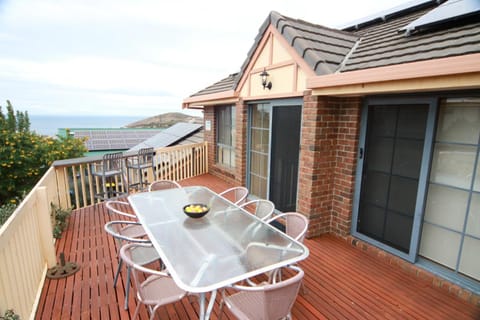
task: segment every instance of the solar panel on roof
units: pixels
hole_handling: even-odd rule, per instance
[[[420,8],[433,2],[432,0],[412,0],[405,3],[401,4],[389,9],[381,11],[360,19],[355,20],[341,27],[342,30],[354,30],[370,24],[376,21],[385,21],[392,17]]]
[[[142,148],[152,147],[157,148],[166,147],[171,145],[198,130],[203,126],[201,124],[187,123],[177,123],[152,137],[148,139],[129,149],[129,151],[136,151]]]
[[[162,129],[104,129],[97,130],[91,129],[75,129],[74,137],[87,137],[86,146],[89,151],[112,150],[126,150],[138,144],[148,138],[162,131]]]
[[[400,31],[406,31],[407,35],[414,31],[425,29],[436,26],[456,20],[472,17],[480,14],[480,0],[449,0],[409,24],[405,27],[401,28]]]

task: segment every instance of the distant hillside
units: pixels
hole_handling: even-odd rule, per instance
[[[199,117],[192,116],[177,112],[173,112],[171,113],[166,113],[151,117],[131,123],[126,126],[128,128],[166,128],[171,126],[179,122],[187,122],[203,124],[203,118]]]

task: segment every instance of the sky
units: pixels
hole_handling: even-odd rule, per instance
[[[406,0],[338,0],[333,1],[311,0],[246,0],[238,1],[216,0],[18,0],[0,0],[0,105],[4,108],[8,99],[17,111],[26,111],[32,115],[105,115],[152,116],[168,112],[182,112],[182,101],[194,93],[240,70],[261,26],[272,10],[283,15],[330,27],[341,27],[353,21],[407,2]]]

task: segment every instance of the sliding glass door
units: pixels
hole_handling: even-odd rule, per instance
[[[416,256],[424,193],[424,189],[428,167],[425,163],[425,156],[431,148],[431,129],[433,121],[433,107],[430,101],[419,102],[415,103],[408,101],[393,103],[372,102],[364,109],[362,133],[360,147],[356,201],[354,209],[353,233],[362,238],[367,238],[384,248],[412,261]]]
[[[283,212],[296,210],[299,156],[300,144],[301,115],[302,111],[301,100],[295,100],[275,101],[252,104],[249,109],[249,146],[248,151],[247,178],[250,194],[259,198],[268,199],[274,202],[276,209]]]

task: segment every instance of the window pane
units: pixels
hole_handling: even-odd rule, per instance
[[[364,189],[362,193],[362,199],[365,199],[361,202],[367,202],[373,205],[381,207],[385,207],[387,205],[387,201],[389,182],[389,175],[377,172],[368,172],[366,176],[364,177],[365,183]]]
[[[235,167],[235,141],[234,137],[235,131],[235,114],[234,110],[232,106],[225,106],[216,108],[217,132],[216,149],[217,151],[216,155],[217,163],[229,167]]]
[[[390,185],[389,201],[388,208],[395,211],[400,212],[405,215],[412,217],[414,216],[418,185],[416,180],[394,176],[392,175]]]
[[[453,102],[447,102],[440,114],[437,130],[437,140],[447,142],[455,142],[477,144],[480,133],[480,108],[478,108],[480,101],[474,102],[473,103],[457,102],[451,101]]]
[[[476,172],[475,183],[474,181],[474,186],[473,190],[480,192],[480,160],[477,164]]]
[[[425,221],[450,228],[462,232],[465,218],[468,201],[468,192],[443,186],[431,184],[429,188],[426,208],[424,217]]]
[[[393,160],[393,164],[392,173],[395,175],[399,175],[416,179],[418,179],[420,171],[421,161],[423,154],[423,141],[415,140],[402,139],[398,139],[396,142],[394,159]]]
[[[389,106],[385,107],[381,106],[375,108],[371,116],[371,119],[369,119],[369,123],[373,123],[374,125],[372,129],[373,130],[372,135],[375,136],[393,137],[395,134],[396,123],[397,117],[397,108],[393,108]]]
[[[398,129],[397,136],[403,138],[408,138],[423,139],[425,136],[425,131],[426,129],[425,124],[427,120],[428,113],[424,106],[409,106],[409,108],[399,108],[398,123]]]
[[[480,238],[480,194],[474,193],[473,192],[472,196],[469,213],[467,223],[467,228],[466,230],[467,234],[478,237]],[[479,249],[479,254],[478,254],[480,257],[480,246]]]
[[[420,254],[425,257],[442,264],[455,270],[457,258],[459,251],[461,237],[460,234],[425,223],[423,227],[422,238],[420,249]]]
[[[262,108],[258,105],[253,105],[251,108],[252,113],[251,118],[252,123],[252,127],[257,127],[255,128],[261,127],[261,123],[262,115],[260,110],[258,109]]]
[[[408,253],[410,245],[411,234],[413,221],[413,216],[407,216],[399,214],[389,211],[387,214],[385,228],[384,233],[385,231],[384,239],[398,249]]]
[[[479,252],[480,244],[480,240],[476,239],[466,236],[464,240],[461,259],[460,262],[459,271],[463,273],[476,279],[480,279],[480,256]]]
[[[371,139],[368,144],[369,150],[368,166],[368,170],[374,170],[381,171],[386,173],[390,173],[391,169],[392,157],[394,143],[394,139],[388,138],[377,137]]]
[[[259,129],[251,129],[251,150],[257,151],[259,152],[263,152],[263,144],[262,140],[263,136],[263,130]]]
[[[435,148],[431,174],[431,181],[467,189],[470,189],[472,176],[477,148],[475,147],[447,144],[443,144],[437,143]]]

